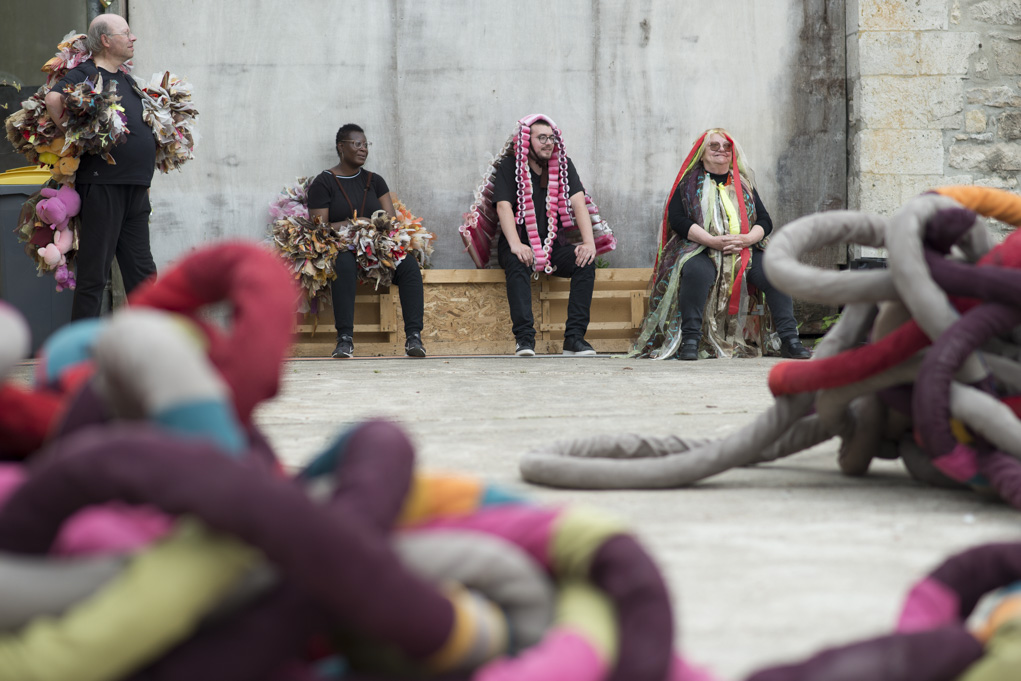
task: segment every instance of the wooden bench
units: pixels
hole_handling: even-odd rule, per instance
[[[515,345],[512,333],[503,271],[498,269],[480,270],[423,270],[424,294],[424,319],[423,342],[430,355],[514,354]],[[598,352],[623,352],[628,350],[647,311],[647,287],[652,268],[597,268],[587,339]],[[356,356],[382,356],[403,355],[404,338],[402,317],[397,287],[375,289],[360,284],[356,294],[354,339]],[[570,281],[543,274],[532,286],[532,305],[536,331],[536,350],[540,355],[561,353]],[[327,309],[319,315],[318,327],[314,333],[311,319],[303,315],[298,320],[296,341],[291,354],[300,357],[329,356],[335,344],[332,310]]]

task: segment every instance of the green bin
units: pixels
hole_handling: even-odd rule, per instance
[[[49,171],[33,168],[18,168],[0,174],[0,298],[18,309],[28,322],[32,338],[33,354],[55,330],[70,321],[73,291],[56,292],[56,283],[52,275],[37,276],[35,261],[25,253],[25,244],[19,241],[16,233],[18,218],[23,204],[50,176]]]

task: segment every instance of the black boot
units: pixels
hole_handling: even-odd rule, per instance
[[[782,358],[805,360],[809,359],[813,356],[810,351],[802,345],[798,336],[790,339],[782,341],[780,350]]]
[[[677,355],[677,359],[684,361],[694,361],[698,359],[698,353],[699,339],[683,339]]]

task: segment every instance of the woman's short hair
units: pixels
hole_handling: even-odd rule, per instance
[[[364,134],[363,128],[356,124],[349,123],[341,126],[336,135],[335,143],[338,144],[351,134],[356,132]]]

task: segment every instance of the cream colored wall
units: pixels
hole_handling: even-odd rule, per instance
[[[1011,0],[850,0],[847,4],[847,58],[849,105],[849,157],[848,206],[878,213],[890,213],[909,198],[932,187],[951,184],[975,184],[1017,191],[1021,164],[1021,3]]]

